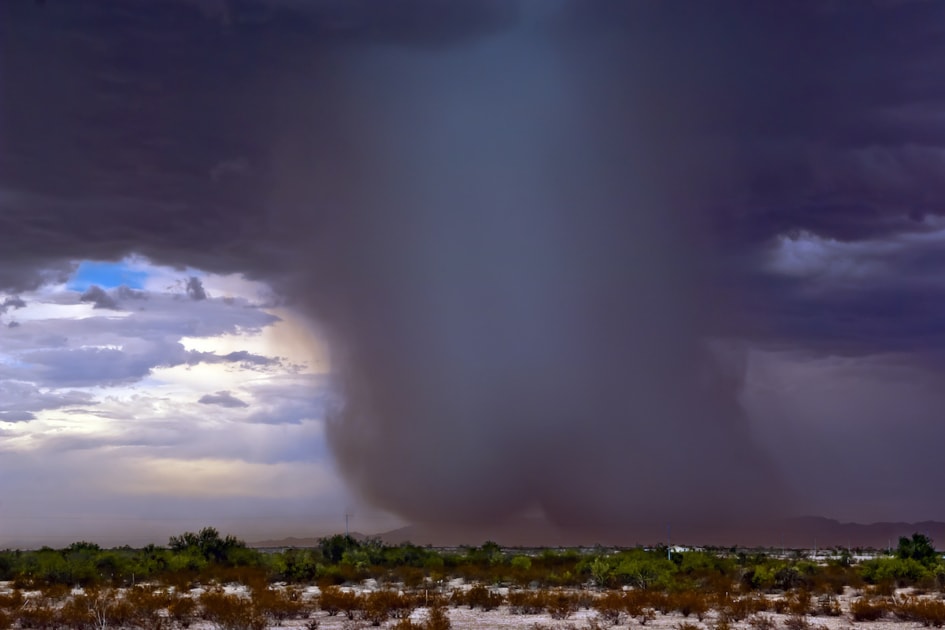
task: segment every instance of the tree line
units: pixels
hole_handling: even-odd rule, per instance
[[[945,564],[928,537],[921,534],[901,538],[895,552],[860,561],[848,550],[838,550],[825,561],[798,551],[786,556],[763,550],[708,549],[668,553],[666,547],[619,549],[506,549],[491,541],[479,546],[446,550],[409,544],[389,545],[375,539],[359,540],[340,534],[319,539],[317,546],[268,552],[248,547],[244,541],[208,528],[171,537],[166,546],[103,548],[90,542],[77,542],[61,549],[15,550],[0,551],[0,579],[18,586],[50,585],[127,587],[144,582],[176,584],[250,580],[297,584],[340,585],[369,579],[402,584],[408,589],[457,577],[483,584],[523,586],[623,588],[674,591],[691,589],[763,591],[801,589],[813,592],[834,592],[845,586],[859,587],[864,585],[919,586],[928,589],[945,589]]]

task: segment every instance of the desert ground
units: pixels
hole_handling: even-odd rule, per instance
[[[597,630],[605,628],[634,628],[658,630],[838,630],[860,628],[864,630],[898,630],[941,625],[940,622],[924,622],[903,618],[891,608],[880,619],[869,621],[855,620],[850,606],[866,596],[880,602],[876,595],[846,586],[843,594],[828,598],[840,606],[825,614],[815,596],[812,601],[807,615],[775,611],[777,602],[785,598],[785,594],[769,594],[762,596],[770,605],[769,610],[750,614],[736,619],[718,610],[710,610],[700,615],[672,611],[663,613],[648,608],[636,617],[623,612],[615,619],[603,617],[597,606],[577,608],[564,619],[554,617],[546,611],[525,614],[506,603],[490,611],[449,602],[443,608],[450,623],[436,628],[449,627],[460,630],[478,628]],[[316,586],[310,585],[296,591],[311,606],[297,618],[266,622],[262,626],[233,620],[210,621],[197,614],[185,622],[172,621],[164,610],[153,624],[138,620],[118,625],[105,621],[91,624],[88,628],[143,629],[237,630],[288,629],[361,630],[371,628],[426,627],[431,608],[422,605],[423,590],[417,592],[418,606],[405,616],[414,626],[396,618],[373,624],[356,610],[350,617],[341,612],[331,614],[317,605],[322,591]],[[881,599],[891,604],[898,601],[942,601],[942,593],[903,588]],[[47,630],[73,627],[55,621],[47,624],[11,619],[3,627]],[[476,585],[455,578],[437,589],[445,596],[467,592]],[[340,591],[365,596],[379,589],[372,579],[358,585],[342,587]],[[229,584],[216,591],[248,600],[251,591],[243,585]],[[608,591],[589,587],[585,589],[570,589],[571,594],[588,597],[589,602],[606,595]],[[45,597],[41,590],[20,590],[26,609]],[[198,602],[207,589],[197,587],[179,594]],[[17,592],[12,582],[0,582],[0,598]],[[58,607],[85,593],[77,587],[59,600]],[[510,588],[489,588],[490,592],[508,598]],[[124,598],[127,588],[111,592],[111,597]],[[272,585],[274,590],[285,589],[284,585]]]

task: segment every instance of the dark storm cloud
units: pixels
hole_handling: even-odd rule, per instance
[[[146,292],[133,289],[124,285],[120,285],[115,291],[117,298],[121,300],[144,300],[148,297]]]
[[[220,391],[213,394],[206,394],[197,401],[202,404],[212,405],[216,405],[229,408],[243,408],[248,407],[247,403],[234,396],[228,391]]]
[[[188,280],[185,286],[186,292],[189,298],[196,301],[205,300],[208,296],[200,279],[192,276]]]
[[[129,288],[128,286],[122,285],[108,292],[98,285],[91,285],[79,298],[80,302],[88,302],[93,304],[95,309],[118,310],[124,310],[120,302],[130,300],[147,300],[147,292]],[[207,298],[199,279],[192,278],[186,285],[186,293],[193,299],[198,300]],[[193,297],[200,294],[204,297]]]
[[[14,310],[26,307],[26,302],[18,297],[14,296],[5,299],[0,305],[0,314],[5,314],[9,310]]]
[[[115,258],[133,251],[170,264],[262,277],[315,320],[329,340],[344,402],[329,428],[336,456],[349,481],[377,504],[417,520],[492,519],[538,503],[558,521],[578,526],[573,515],[598,523],[762,512],[782,498],[737,402],[745,369],[738,350],[706,349],[706,338],[724,336],[829,355],[943,350],[939,247],[914,241],[939,229],[945,132],[945,6],[940,3],[688,1],[411,2],[232,2],[202,13],[196,3],[153,3],[130,10],[122,3],[3,3],[0,14],[5,51],[0,61],[0,282],[12,290],[40,282],[39,272],[59,275],[72,258]],[[777,259],[783,236],[812,240],[826,263],[812,270]],[[154,362],[86,350],[97,369],[139,374]],[[835,244],[869,245],[874,253],[839,249]],[[390,456],[410,464],[390,470]]]
[[[110,296],[104,289],[96,285],[92,285],[78,298],[82,302],[89,302],[93,304],[93,308],[97,309],[120,310],[120,307],[115,299]]]

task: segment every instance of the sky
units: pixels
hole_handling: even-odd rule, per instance
[[[348,513],[355,528],[372,534],[412,522],[442,529],[484,527],[528,514],[579,538],[669,522],[719,528],[806,514],[859,522],[945,520],[938,451],[945,440],[945,183],[945,5],[931,0],[804,0],[788,3],[719,0],[191,0],[71,2],[50,0],[0,4],[0,546],[92,539],[137,544],[209,524],[251,539],[339,532]]]

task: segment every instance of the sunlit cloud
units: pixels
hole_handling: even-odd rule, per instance
[[[136,256],[113,262],[79,261],[69,280],[5,298],[2,315],[20,324],[0,339],[0,457],[41,465],[52,456],[59,463],[42,474],[29,464],[19,466],[16,473],[32,482],[14,487],[13,494],[35,492],[35,481],[49,476],[82,478],[85,492],[112,498],[117,507],[126,495],[261,500],[313,498],[344,500],[324,440],[327,357],[315,338],[290,310],[273,305],[272,291],[264,284],[232,273],[224,276],[152,265],[146,259]],[[90,474],[91,460],[100,461],[109,474]],[[17,504],[16,497],[7,492],[6,505]]]

